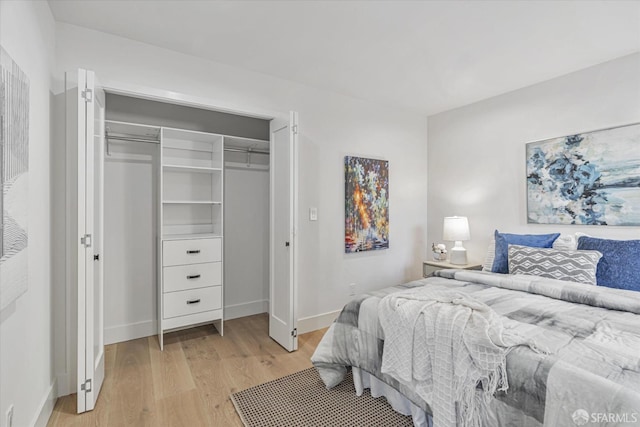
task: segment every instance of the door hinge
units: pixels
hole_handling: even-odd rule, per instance
[[[96,261],[99,261],[100,260],[100,256],[99,254],[95,254],[93,259]]]
[[[83,97],[85,101],[85,102],[89,103],[92,102],[93,98],[93,93],[92,89],[86,89],[81,92],[82,99]]]
[[[293,134],[297,135],[298,133],[298,125],[294,125],[293,124],[292,129]]]
[[[92,381],[91,379],[87,379],[82,385],[81,383],[81,391],[90,392],[92,391]]]
[[[87,248],[91,247],[92,241],[91,234],[87,234],[80,238],[81,242],[81,244],[85,246],[85,248]]]
[[[291,336],[295,338],[296,336],[297,338],[297,328],[294,328],[291,332]]]

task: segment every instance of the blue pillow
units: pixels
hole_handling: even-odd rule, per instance
[[[603,255],[598,264],[596,275],[597,285],[606,287],[640,291],[640,240],[612,240],[581,236],[578,240],[578,250],[596,250],[602,253]]]
[[[554,242],[560,235],[560,233],[541,235],[525,235],[502,233],[495,229],[495,243],[496,245],[494,262],[492,268],[492,272],[505,274],[509,272],[508,263],[508,244],[532,247],[543,248],[551,248]]]

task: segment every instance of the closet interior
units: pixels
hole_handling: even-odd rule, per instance
[[[107,94],[106,102],[104,188],[105,221],[104,266],[105,344],[158,334],[161,348],[165,332],[212,322],[223,335],[223,320],[267,312],[269,295],[269,121],[262,119],[112,94]]]

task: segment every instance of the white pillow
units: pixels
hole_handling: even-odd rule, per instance
[[[577,250],[577,239],[575,235],[569,234],[562,234],[553,242],[552,248],[558,250]]]
[[[495,257],[495,240],[496,239],[492,238],[488,246],[486,255],[482,270],[485,271],[491,272],[492,270],[493,265]]]

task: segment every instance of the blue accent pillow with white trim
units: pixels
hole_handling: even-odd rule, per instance
[[[543,235],[521,235],[517,234],[501,233],[497,230],[494,231],[496,245],[494,262],[491,272],[506,274],[509,273],[508,256],[508,244],[532,247],[545,248],[551,248],[554,242],[560,235],[560,233],[547,234]]]
[[[581,236],[578,240],[578,250],[596,250],[602,253],[603,255],[599,262],[596,275],[597,279],[597,285],[614,288],[640,291],[640,240],[615,240],[603,239],[585,236]]]

